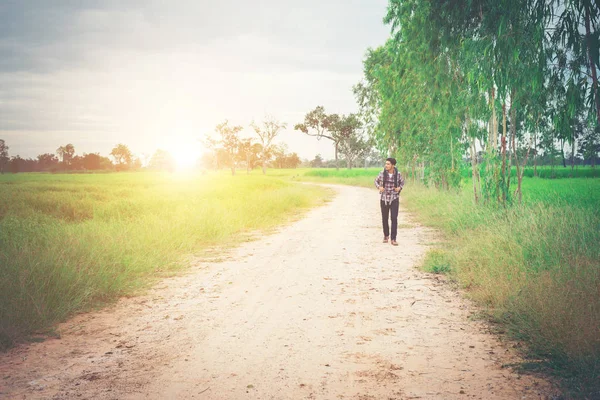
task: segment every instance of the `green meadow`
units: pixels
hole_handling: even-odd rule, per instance
[[[496,205],[475,205],[473,199],[471,179],[465,178],[459,191],[440,191],[408,180],[402,195],[402,203],[420,221],[442,231],[444,244],[429,253],[424,262],[424,269],[430,272],[447,274],[463,288],[476,301],[499,330],[524,343],[529,361],[524,367],[537,369],[551,367],[546,370],[557,374],[574,393],[597,391],[600,387],[600,179],[586,177],[597,176],[597,170],[583,168],[562,170],[550,175],[551,168],[541,167],[541,176],[553,176],[565,179],[544,179],[525,176],[523,183],[523,205],[511,205],[505,209]],[[372,187],[378,169],[358,170],[314,170],[306,172],[301,179]],[[568,174],[582,177],[566,179]]]
[[[255,171],[249,176],[242,171],[233,177],[225,171],[203,175],[132,173],[75,175],[25,174],[0,176],[0,340],[3,347],[48,329],[76,312],[97,307],[144,288],[157,279],[189,264],[189,257],[211,248],[235,246],[252,232],[280,226],[302,210],[325,203],[331,191],[297,182],[338,183],[371,188],[379,168],[334,171],[330,169],[268,170],[266,177]],[[600,182],[589,169],[575,169],[584,177],[559,179],[523,178],[523,205],[502,206],[474,204],[470,179],[464,178],[461,190],[441,191],[408,180],[401,201],[418,221],[441,230],[441,245],[430,252],[422,264],[426,271],[448,274],[477,303],[494,326],[524,344],[525,353],[529,360],[523,367],[541,368],[559,375],[574,392],[594,390],[600,379]]]
[[[224,172],[219,174],[189,175],[162,173],[132,173],[76,175],[60,174],[21,174],[0,176],[0,348],[4,348],[33,334],[45,331],[74,313],[103,305],[121,296],[134,293],[160,277],[189,264],[189,257],[209,248],[230,247],[248,239],[248,234],[257,230],[269,229],[288,222],[303,210],[323,203],[329,195],[328,189],[298,184],[270,176],[240,174],[234,177]]]

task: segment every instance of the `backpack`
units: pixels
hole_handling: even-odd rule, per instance
[[[398,186],[398,171],[396,167],[394,167],[393,180],[394,178],[394,188],[397,188]],[[383,184],[384,188],[385,186],[386,179],[388,175],[387,170],[386,172],[384,168],[383,175]]]

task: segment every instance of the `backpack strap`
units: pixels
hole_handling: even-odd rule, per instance
[[[396,167],[394,167],[394,188],[397,188],[398,186],[398,171]]]

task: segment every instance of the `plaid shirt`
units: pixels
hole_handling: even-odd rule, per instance
[[[394,179],[394,173],[390,174],[383,169],[375,180],[375,186],[379,189],[383,185],[384,181],[384,173],[388,175],[385,181],[384,191],[381,195],[381,200],[386,204],[391,204],[395,200],[399,200],[399,194],[404,186],[405,180],[403,176],[398,171],[398,186],[401,190],[397,193],[394,189],[395,184]]]

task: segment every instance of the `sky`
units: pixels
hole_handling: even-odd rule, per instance
[[[26,158],[56,151],[59,146],[72,142],[78,154],[97,152],[106,156],[117,143],[124,143],[136,154],[151,155],[158,147],[178,153],[202,152],[198,139],[213,132],[216,125],[224,121],[246,127],[241,136],[252,137],[251,121],[259,122],[270,116],[288,125],[276,141],[286,144],[289,152],[296,152],[303,158],[312,159],[317,153],[328,159],[333,158],[333,146],[326,140],[319,140],[292,129],[295,124],[303,121],[305,113],[322,104],[328,113],[347,114],[358,110],[351,88],[362,78],[362,63],[366,50],[384,44],[390,29],[382,23],[388,0],[260,0],[256,1],[148,0],[1,0],[0,5],[0,136],[10,148],[9,153]]]

